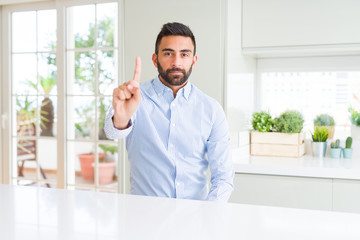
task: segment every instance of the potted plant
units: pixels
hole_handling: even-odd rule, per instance
[[[340,147],[340,141],[338,138],[337,140],[331,143],[330,146],[330,154],[331,158],[339,158],[341,157],[341,153],[342,149]]]
[[[330,139],[332,139],[334,135],[334,129],[335,123],[334,119],[331,115],[327,114],[320,114],[319,116],[318,114],[314,120],[314,126],[316,126],[323,127],[328,129],[329,136],[327,137]]]
[[[315,127],[314,133],[312,135],[312,141],[313,139],[312,146],[312,153],[314,157],[325,157],[327,146],[328,133],[328,129],[326,128],[319,127]]]
[[[115,175],[115,171],[116,163],[112,157],[117,152],[118,148],[117,146],[111,145],[99,144],[99,147],[103,150],[104,154],[104,156],[101,160],[99,157],[99,184],[108,184],[112,183]]]
[[[304,121],[301,114],[297,111],[289,111],[284,112],[277,118],[273,120],[269,114],[265,112],[254,113],[253,116],[252,123],[254,131],[251,132],[251,142],[250,147],[251,155],[270,156],[299,157],[305,153],[305,135],[300,131],[302,130]]]
[[[114,177],[115,171],[116,163],[111,157],[109,153],[112,155],[117,151],[117,146],[113,146],[109,145],[99,144],[99,146],[103,151],[103,153],[98,153],[99,164],[98,165],[99,184],[108,184],[112,182]],[[94,180],[95,155],[92,153],[86,153],[84,154],[79,154],[78,158],[79,156],[82,177],[86,180]]]
[[[274,119],[274,128],[276,132],[289,133],[300,133],[303,127],[304,120],[300,112],[292,110],[288,110],[288,111],[283,112],[280,116]]]
[[[345,144],[345,148],[343,150],[343,154],[344,158],[351,158],[352,156],[352,147],[351,149],[352,143],[352,137],[347,137]]]
[[[253,129],[258,131],[261,132],[270,132],[272,129],[273,125],[273,121],[271,116],[268,112],[262,111],[261,112],[257,112],[253,113],[252,118],[252,123]]]
[[[353,107],[349,107],[350,118],[351,124],[352,122],[351,129],[351,134],[352,138],[356,140],[360,140],[360,111],[355,110]]]

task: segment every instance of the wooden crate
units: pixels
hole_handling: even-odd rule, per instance
[[[263,133],[255,131],[251,132],[250,140],[251,138],[250,151],[251,155],[264,156],[270,156],[293,157],[299,157],[305,154],[305,133],[296,133],[292,134],[272,132],[267,132]]]

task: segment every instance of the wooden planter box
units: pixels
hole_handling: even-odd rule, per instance
[[[250,136],[251,142],[250,147],[250,151],[251,155],[264,156],[270,156],[293,157],[299,157],[305,154],[305,133],[296,133],[292,134],[272,132],[267,132],[263,133],[261,132],[253,131]]]

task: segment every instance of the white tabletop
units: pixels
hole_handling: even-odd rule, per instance
[[[158,239],[187,239],[214,239],[279,240],[284,239],[319,240],[323,239],[330,240],[360,240],[360,215],[356,214],[294,209],[236,204],[159,198],[84,191],[78,191],[4,185],[0,185],[0,239],[8,240],[19,239],[58,239],[65,240],[74,239]]]

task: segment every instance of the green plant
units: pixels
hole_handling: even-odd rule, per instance
[[[280,115],[280,116],[274,119],[274,127],[275,131],[285,133],[300,133],[303,128],[304,119],[300,113],[300,112],[293,110],[289,110],[284,112]]]
[[[351,148],[352,144],[352,137],[347,137],[345,145],[345,148]]]
[[[112,145],[99,144],[99,146],[103,151],[105,155],[104,157],[99,159],[100,162],[104,162],[107,154],[109,153],[113,154],[112,155],[118,151],[118,146]]]
[[[257,112],[253,113],[252,118],[252,123],[253,129],[258,131],[261,132],[270,132],[272,129],[273,125],[273,121],[271,116],[268,112],[262,111],[261,112]]]
[[[339,148],[340,146],[340,141],[338,138],[336,141],[331,143],[330,146],[332,148]]]
[[[314,126],[334,126],[335,124],[334,118],[331,115],[327,114],[320,114],[319,116],[318,114],[314,120]]]
[[[316,126],[314,130],[314,133],[312,133],[312,138],[313,142],[326,142],[326,141],[328,138],[328,129],[323,127]]]
[[[350,120],[353,125],[360,126],[360,112],[355,110],[353,107],[349,107],[348,112],[349,110],[350,116]]]

